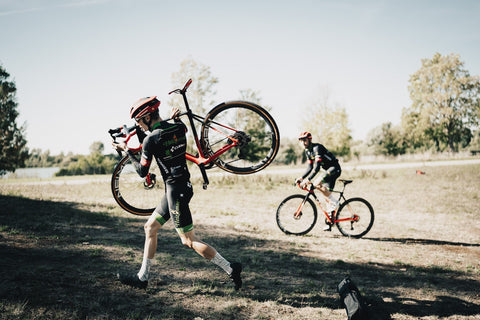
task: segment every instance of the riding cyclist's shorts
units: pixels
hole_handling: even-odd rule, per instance
[[[185,182],[165,185],[166,190],[161,202],[154,211],[153,215],[156,215],[156,220],[163,226],[172,216],[174,225],[177,231],[182,234],[193,230],[193,222],[191,212],[189,206],[189,202],[193,195],[193,189],[191,183],[189,181]]]
[[[341,175],[341,168],[338,166],[334,166],[329,168],[325,171],[323,175],[320,176],[312,183],[316,186],[320,184],[321,184],[328,189],[328,190],[333,191],[337,178]]]

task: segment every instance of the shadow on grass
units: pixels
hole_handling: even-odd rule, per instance
[[[143,247],[143,218],[110,217],[106,212],[95,213],[85,210],[77,204],[26,199],[0,195],[0,318],[20,318],[77,319],[91,318],[128,319],[192,319],[196,317],[207,319],[251,319],[251,314],[239,306],[243,301],[270,302],[295,308],[312,307],[334,309],[340,309],[336,286],[348,273],[361,290],[370,306],[372,319],[390,319],[392,314],[402,314],[414,318],[428,316],[446,317],[456,315],[470,316],[480,314],[480,305],[458,298],[464,296],[478,297],[476,291],[480,283],[459,272],[402,267],[384,264],[359,264],[325,260],[306,257],[288,242],[274,241],[244,235],[233,236],[227,227],[212,229],[198,225],[197,230],[202,239],[216,247],[227,258],[234,257],[244,264],[244,288],[236,294],[230,284],[222,285],[217,269],[189,250],[183,249],[176,233],[168,228],[160,231],[156,271],[165,276],[162,281],[154,278],[146,292],[119,285],[114,276],[118,270],[138,270]],[[405,298],[406,293],[424,290],[437,293],[435,299]],[[238,304],[225,303],[225,308],[216,300],[224,298],[229,302],[238,300]],[[207,305],[195,305],[198,300]]]
[[[381,238],[363,237],[363,239],[368,240],[384,242],[394,242],[406,244],[410,244],[433,245],[437,245],[441,246],[446,245],[456,246],[473,247],[480,247],[480,244],[475,243],[471,243],[455,242],[438,240],[430,239],[406,238]]]

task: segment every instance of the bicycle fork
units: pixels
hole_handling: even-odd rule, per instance
[[[299,220],[302,216],[302,210],[309,196],[309,194],[307,194],[304,199],[301,203],[297,209],[294,214],[294,218],[295,220]]]

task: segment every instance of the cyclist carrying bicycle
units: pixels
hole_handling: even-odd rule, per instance
[[[172,217],[174,225],[183,245],[194,250],[200,255],[223,269],[230,277],[237,291],[242,285],[241,275],[242,267],[241,263],[230,263],[217,252],[215,248],[199,239],[194,233],[192,216],[189,206],[189,202],[193,195],[193,190],[185,156],[187,144],[186,135],[187,128],[178,116],[180,112],[177,108],[172,108],[170,115],[174,121],[162,121],[158,109],[161,102],[154,97],[147,97],[139,100],[131,107],[130,116],[145,132],[149,131],[148,135],[144,138],[140,160],[128,149],[125,143],[119,144],[114,142],[113,146],[118,150],[127,152],[138,174],[143,178],[148,174],[151,163],[154,157],[161,171],[165,186],[165,194],[156,208],[144,226],[145,234],[144,256],[140,270],[137,274],[119,274],[118,278],[123,283],[135,287],[145,289],[148,284],[150,269],[154,261],[154,257],[157,247],[157,231]]]
[[[339,204],[338,200],[333,197],[332,193],[337,179],[341,174],[341,168],[336,157],[321,144],[312,142],[312,134],[306,131],[301,133],[298,139],[302,142],[306,154],[308,166],[306,172],[300,177],[296,179],[295,183],[300,183],[303,188],[309,184],[310,184],[324,195],[328,202],[327,211],[331,214],[338,208]],[[320,167],[326,171],[312,182],[311,182],[320,170]],[[331,229],[329,225],[325,230],[330,231]]]

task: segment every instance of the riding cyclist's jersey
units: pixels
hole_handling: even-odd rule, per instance
[[[162,121],[154,125],[150,134],[143,140],[142,154],[139,162],[129,151],[130,158],[131,158],[137,172],[141,177],[145,177],[148,173],[153,158],[156,159],[164,181],[168,184],[172,184],[178,181],[188,181],[190,175],[186,164],[186,160],[185,156],[187,144],[186,139],[186,127],[180,120],[173,123]]]
[[[305,149],[308,164],[307,171],[303,174],[302,179],[306,179],[307,175],[309,180],[312,180],[319,171],[320,167],[326,170],[332,167],[336,168],[340,168],[338,161],[332,153],[326,149],[323,145],[316,143],[312,143],[309,147]]]

